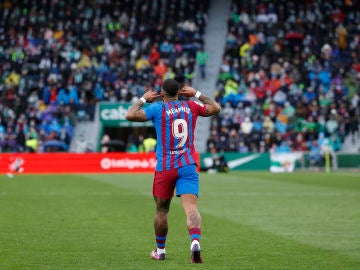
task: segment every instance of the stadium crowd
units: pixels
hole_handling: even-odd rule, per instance
[[[122,102],[131,102],[133,98],[138,96],[149,86],[159,90],[165,78],[176,78],[180,81],[192,81],[197,51],[201,48],[209,1],[205,0],[157,0],[119,1],[99,0],[95,1],[77,0],[14,1],[6,0],[0,3],[0,82],[0,152],[19,152],[66,151],[72,138],[75,121],[86,119],[93,119],[95,104],[99,101]]]
[[[307,151],[318,153],[321,146],[325,144],[330,145],[334,151],[339,151],[346,135],[351,134],[353,139],[359,136],[360,78],[360,6],[351,0],[341,1],[296,1],[275,0],[271,1],[232,1],[231,14],[228,20],[228,29],[226,39],[226,46],[218,79],[216,98],[223,106],[220,116],[212,118],[210,136],[207,142],[207,152],[233,151],[242,153],[275,151],[273,152]]]
[[[67,150],[73,135],[74,124],[81,119],[93,119],[95,106],[97,101],[130,102],[149,86],[159,90],[164,79],[173,78],[191,83],[194,73],[197,52],[201,49],[209,4],[207,0],[165,0],[111,1],[107,0],[87,1],[41,0],[33,1],[13,1],[5,0],[0,3],[0,14],[3,19],[0,24],[0,152],[34,152]],[[224,105],[221,114],[213,118],[207,148],[209,152],[233,151],[242,153],[292,150],[307,151],[319,148],[324,142],[330,144],[336,152],[340,149],[346,135],[351,134],[354,138],[359,135],[360,65],[360,12],[356,1],[315,1],[256,0],[232,2],[224,55],[218,79],[216,99]]]

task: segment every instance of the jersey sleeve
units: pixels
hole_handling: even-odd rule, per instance
[[[161,106],[160,103],[154,103],[149,106],[145,108],[144,107],[144,111],[146,115],[147,120],[152,120],[157,116],[159,115],[159,110],[161,110]]]
[[[198,115],[202,116],[206,116],[206,106],[203,104],[197,101],[190,101],[189,104],[190,109],[191,107],[192,112],[197,114]]]

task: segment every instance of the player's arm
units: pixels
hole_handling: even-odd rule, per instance
[[[142,108],[143,105],[147,102],[153,102],[156,98],[160,96],[156,91],[150,90],[146,92],[145,92],[143,96],[132,105],[128,110],[126,115],[126,119],[130,121],[140,122],[144,122],[148,120],[146,116],[145,112]]]
[[[187,97],[195,97],[198,99],[205,105],[206,109],[206,114],[203,116],[211,116],[216,114],[220,112],[221,110],[221,106],[215,101],[211,98],[193,88],[189,86],[185,86],[180,90],[180,94],[181,94]]]

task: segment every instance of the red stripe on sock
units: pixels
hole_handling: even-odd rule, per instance
[[[160,244],[163,244],[167,241],[165,240],[156,240],[156,242]]]
[[[201,232],[201,229],[199,228],[193,228],[189,229],[189,231],[190,235],[195,234],[199,234],[200,236]]]

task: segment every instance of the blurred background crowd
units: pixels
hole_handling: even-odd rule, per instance
[[[203,38],[208,17],[209,0],[127,0],[121,1],[99,0],[94,1],[76,0],[6,1],[0,3],[0,147],[1,152],[42,152],[60,148],[66,151],[72,138],[76,121],[93,119],[96,102],[101,101],[127,103],[140,96],[147,87],[159,90],[164,79],[174,78],[183,83],[192,83],[198,52],[202,52]],[[336,151],[340,150],[345,137],[350,134],[355,138],[359,136],[360,36],[360,10],[357,3],[349,0],[341,1],[310,0],[304,1],[266,0],[232,1],[228,25],[225,49],[217,83],[215,99],[223,105],[222,114],[212,119],[207,148],[209,152],[235,151],[240,153],[275,151],[311,151],[326,143]]]
[[[261,152],[316,151],[325,144],[331,146],[334,151],[340,150],[345,137],[350,133],[354,141],[359,136],[360,56],[360,7],[352,1],[274,1],[232,1],[231,14],[229,18],[225,50],[218,80],[216,98],[224,106],[220,116],[212,119],[210,137],[207,143],[207,151]]]
[[[159,90],[165,78],[176,78],[180,81],[190,83],[194,75],[194,66],[197,51],[202,47],[202,37],[207,18],[208,0],[171,1],[121,1],[99,0],[95,1],[55,0],[33,1],[5,1],[0,2],[0,74],[1,78],[0,87],[1,102],[0,106],[0,146],[2,152],[47,151],[54,149],[67,149],[72,138],[75,121],[94,118],[95,103],[99,101],[122,102],[131,102],[133,98],[141,95],[147,86]]]

